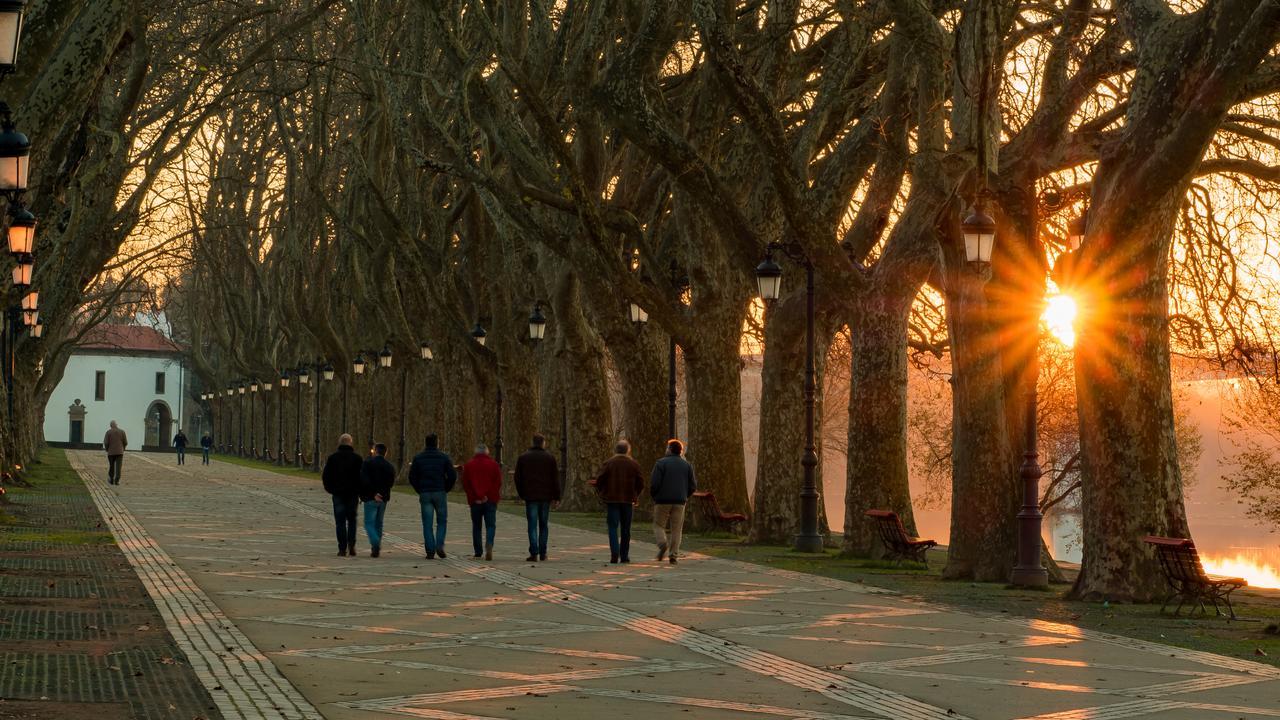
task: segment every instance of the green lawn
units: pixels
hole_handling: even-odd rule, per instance
[[[1157,605],[1100,604],[1071,601],[1063,597],[1069,586],[1056,584],[1047,592],[1012,588],[1002,584],[943,580],[940,574],[946,558],[945,550],[930,551],[928,567],[910,562],[900,567],[892,563],[843,557],[832,549],[820,557],[797,553],[786,547],[748,545],[741,538],[724,533],[689,533],[685,535],[682,549],[733,560],[867,584],[895,591],[906,597],[989,615],[1006,614],[1072,624],[1120,635],[1280,665],[1280,590],[1244,590],[1233,595],[1240,621],[1232,622],[1212,615],[1188,617],[1185,610],[1180,618],[1161,613]],[[554,511],[551,519],[558,524],[605,533],[604,513]],[[523,506],[506,501],[498,506],[501,512],[523,518]],[[261,462],[236,460],[240,464],[276,471],[282,470]],[[636,536],[644,537],[649,531],[647,523],[637,518]],[[314,478],[315,474],[288,468],[282,472]],[[400,493],[414,492],[403,482],[395,487]]]
[[[29,542],[76,546],[108,544],[114,542],[110,533],[100,522],[92,529],[85,529],[85,523],[78,523],[76,513],[91,512],[92,502],[81,479],[71,467],[63,450],[46,448],[40,452],[35,460],[23,472],[21,482],[7,485],[4,499],[0,506],[0,524],[11,539]],[[57,512],[58,507],[65,508],[64,512]]]

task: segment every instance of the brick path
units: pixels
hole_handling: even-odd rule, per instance
[[[6,512],[15,517],[16,525],[0,526],[0,719],[72,719],[112,720],[116,718],[221,718],[211,697],[165,629],[160,616],[134,570],[111,538],[85,486],[72,476],[65,482],[43,482],[33,489],[14,488]]]
[[[523,522],[500,514],[497,557],[491,564],[470,560],[469,521],[462,506],[451,507],[449,560],[422,559],[416,501],[398,494],[389,507],[383,558],[354,558],[335,558],[331,511],[318,482],[220,463],[173,468],[164,457],[129,455],[123,486],[106,487],[95,454],[74,454],[89,466],[85,479],[126,540],[125,551],[143,574],[158,573],[150,588],[172,609],[165,620],[188,652],[203,681],[234,689],[216,697],[226,717],[278,717],[575,718],[733,717],[1087,720],[1134,718],[1280,718],[1280,668],[1024,619],[981,617],[903,599],[875,588],[692,555],[675,567],[651,562],[652,545],[639,543],[631,566],[608,566],[604,537],[590,532],[554,526],[550,563],[524,564]]]

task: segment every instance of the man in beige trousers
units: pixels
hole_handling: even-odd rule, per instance
[[[118,427],[117,422],[112,420],[109,428],[104,437],[103,445],[108,457],[109,464],[108,477],[109,484],[119,485],[124,452],[127,447],[127,437],[124,431]]]
[[[668,440],[667,454],[656,463],[651,474],[650,490],[654,505],[653,513],[655,538],[659,548],[657,558],[658,562],[668,557],[671,564],[677,564],[686,504],[697,488],[693,468],[683,457],[683,444],[677,439]]]

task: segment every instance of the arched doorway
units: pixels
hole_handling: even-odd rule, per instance
[[[149,406],[145,417],[146,437],[145,446],[167,449],[171,446],[171,440],[174,434],[172,426],[172,414],[168,404],[158,399]]]

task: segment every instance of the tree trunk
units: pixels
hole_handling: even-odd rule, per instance
[[[805,294],[794,293],[771,308],[766,318],[759,415],[759,446],[754,490],[752,495],[753,511],[749,540],[754,543],[792,544],[799,529],[800,512],[799,497],[803,484],[802,460],[806,441],[805,412],[803,395],[805,364]],[[824,360],[831,335],[826,326],[831,324],[819,318],[815,341],[816,386],[821,394]],[[820,535],[830,535],[824,504],[825,493],[821,460],[816,470],[816,481],[820,496],[818,509]],[[819,460],[823,457],[822,413],[820,400],[815,407],[815,443]]]
[[[707,332],[701,334],[696,351],[687,348],[685,355],[689,438],[687,458],[696,466],[700,489],[713,491],[721,508],[727,512],[749,512],[750,506],[746,484],[741,413],[741,397],[740,316],[734,314],[727,318],[718,318],[715,323],[709,318],[698,318],[707,326]]]
[[[953,418],[951,522],[948,560],[943,577],[981,581],[1007,581],[1015,561],[1016,539],[1016,517],[1019,505],[1018,485],[1008,463],[1012,453],[1005,421],[1003,379],[1000,355],[1001,338],[989,316],[983,281],[966,269],[958,269],[949,279],[947,314],[953,346]]]
[[[1082,319],[1076,354],[1076,380],[1082,463],[1083,559],[1072,596],[1080,599],[1142,602],[1156,599],[1165,586],[1151,550],[1140,539],[1146,534],[1190,538],[1177,459],[1167,325],[1167,265],[1169,241],[1180,194],[1172,194],[1148,225],[1098,240],[1094,252],[1127,259],[1107,266],[1121,269],[1103,282],[1090,285],[1088,310]]]
[[[863,515],[868,509],[887,509],[896,512],[909,532],[916,533],[911,502],[907,460],[907,306],[874,298],[864,303],[864,311],[855,317],[851,335],[851,363],[844,533],[843,551],[861,557],[880,553],[880,543],[873,527]]]

